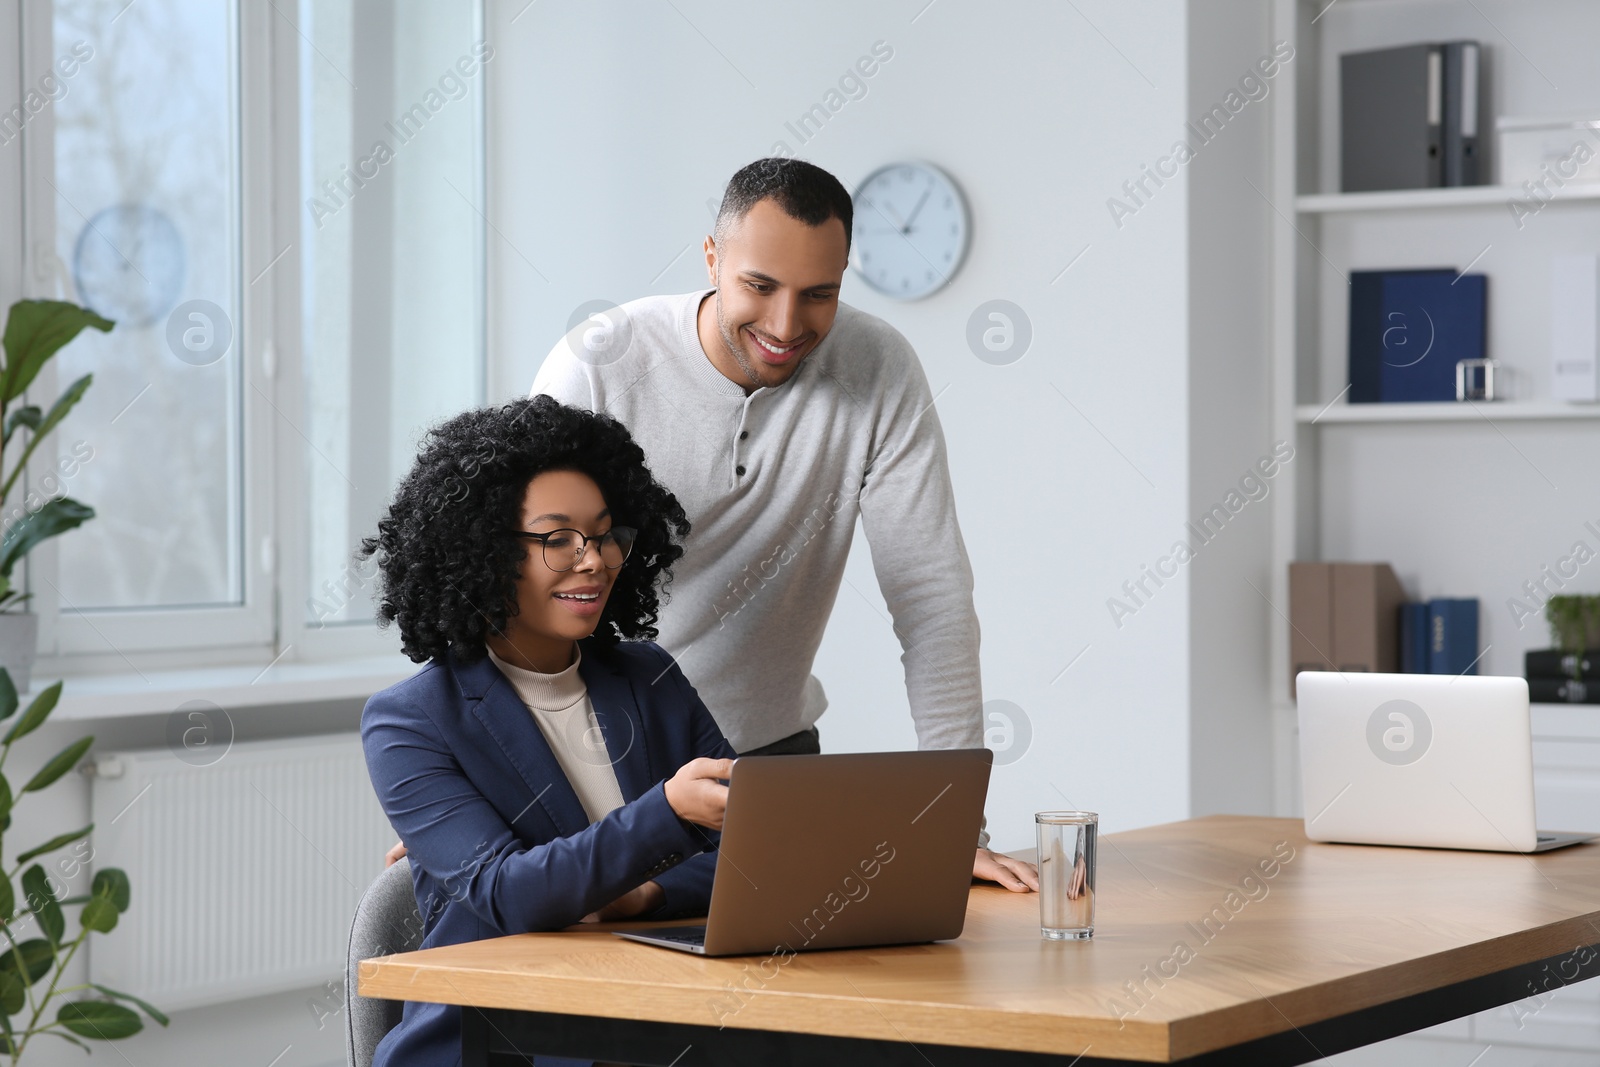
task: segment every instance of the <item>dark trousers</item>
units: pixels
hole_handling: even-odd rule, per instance
[[[780,739],[769,744],[740,753],[741,756],[789,755],[800,754],[820,754],[820,741],[818,729],[814,726],[808,729]]]

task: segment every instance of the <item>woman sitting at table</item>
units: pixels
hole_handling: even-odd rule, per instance
[[[408,851],[427,947],[568,926],[581,921],[704,915],[708,908],[715,855],[734,753],[694,690],[654,638],[659,593],[689,528],[682,506],[649,474],[642,452],[619,422],[538,397],[462,414],[433,429],[361,557],[375,557],[381,573],[380,623],[398,622],[404,654],[426,667],[369,700],[361,721],[366,760],[381,804]],[[373,1067],[456,1064],[460,1055],[460,1008],[408,1001],[401,1022],[379,1045]]]

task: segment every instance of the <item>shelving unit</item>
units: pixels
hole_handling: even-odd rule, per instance
[[[1580,58],[1573,42],[1600,37],[1600,6],[1537,0],[1273,0],[1273,39],[1295,42],[1294,76],[1276,82],[1272,124],[1272,434],[1296,447],[1273,493],[1273,726],[1278,814],[1300,815],[1295,707],[1288,697],[1288,562],[1298,559],[1389,560],[1412,597],[1477,596],[1481,604],[1482,673],[1521,674],[1522,650],[1549,643],[1542,623],[1515,621],[1507,602],[1580,539],[1600,548],[1583,524],[1597,516],[1593,457],[1600,456],[1600,404],[1574,404],[1548,398],[1549,259],[1564,252],[1600,252],[1600,182],[1568,183],[1530,214],[1509,209],[1530,196],[1519,184],[1341,194],[1338,189],[1337,56],[1345,52],[1432,40],[1478,39],[1484,47],[1491,105],[1481,127],[1493,168],[1495,116],[1600,113],[1600,69]],[[1511,399],[1478,403],[1352,404],[1345,402],[1348,275],[1352,270],[1448,267],[1489,275],[1488,354],[1501,362]],[[1533,712],[1536,790],[1542,826],[1600,827],[1600,706],[1536,705]],[[1522,1028],[1504,1011],[1486,1013],[1405,1039],[1396,1057],[1361,1061],[1403,1063],[1429,1057],[1412,1040],[1543,1047],[1541,1062],[1591,1062],[1600,1044],[1600,991],[1577,986]],[[1600,590],[1600,561],[1581,570],[1572,591]],[[1474,1047],[1435,1053],[1438,1062],[1473,1061]]]

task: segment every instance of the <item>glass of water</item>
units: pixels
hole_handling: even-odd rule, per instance
[[[1098,813],[1078,811],[1048,811],[1036,813],[1042,938],[1050,940],[1087,940],[1094,935],[1096,847]]]

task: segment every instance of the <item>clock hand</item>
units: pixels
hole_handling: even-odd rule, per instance
[[[933,189],[933,184],[930,182],[908,218],[906,219],[902,233],[909,233],[912,224],[928,199]]]
[[[875,201],[871,201],[871,205],[878,213],[891,221],[896,231],[900,233],[905,233],[905,224],[901,222],[893,212],[892,206],[886,204],[881,207]]]

